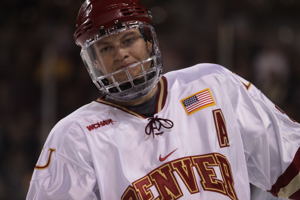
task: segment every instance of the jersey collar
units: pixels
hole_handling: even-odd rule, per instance
[[[157,96],[155,106],[156,104],[155,113],[156,113],[160,112],[164,107],[166,102],[168,90],[167,92],[167,79],[163,76],[162,76],[158,84],[158,94]],[[123,111],[133,115],[140,118],[147,118],[146,116],[139,114],[131,110],[130,110],[123,106],[107,101],[102,98],[98,98],[96,101],[96,102],[110,106],[117,108]]]

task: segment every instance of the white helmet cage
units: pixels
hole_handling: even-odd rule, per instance
[[[120,24],[116,27],[109,29],[100,29],[99,33],[92,38],[86,41],[82,47],[81,52],[81,56],[84,63],[93,82],[100,91],[101,95],[113,100],[124,102],[137,99],[149,93],[155,86],[157,84],[162,73],[162,67],[161,54],[154,28],[149,24],[142,22],[134,21],[136,22],[128,22]],[[104,38],[121,33],[122,32],[131,29],[138,29],[141,36],[146,42],[150,42],[152,47],[151,51],[148,57],[142,60],[136,61],[125,67],[120,68],[113,72],[108,73],[103,70],[105,67],[100,57],[96,55],[95,50],[97,50],[96,44]],[[132,73],[132,71],[136,71],[139,73]]]

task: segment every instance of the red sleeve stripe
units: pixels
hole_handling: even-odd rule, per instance
[[[298,191],[294,193],[294,194],[289,197],[291,199],[297,199],[295,200],[300,199],[300,190],[298,190]]]
[[[298,174],[288,185],[280,189],[280,190],[277,195],[280,197],[289,198],[291,198],[291,196],[296,196],[296,194],[300,192],[300,174]],[[300,196],[296,197],[298,198],[294,198],[292,199],[296,199],[300,200],[299,199]]]
[[[289,198],[293,197],[293,199],[299,199],[300,189],[300,148],[299,148],[294,157],[293,161],[283,174],[278,178],[276,182],[272,187],[270,191],[273,195],[278,196],[285,197],[285,198],[289,197]]]

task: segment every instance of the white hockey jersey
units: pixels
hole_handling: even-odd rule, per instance
[[[286,115],[250,83],[222,67],[214,64],[200,64],[189,68],[164,74],[159,83],[159,93],[156,106],[157,112],[153,118],[147,118],[122,107],[100,99],[82,107],[57,123],[49,135],[35,167],[27,196],[28,200],[38,199],[43,200],[93,199],[110,200],[148,200],[152,199],[169,200],[181,199],[190,200],[251,200],[249,182],[264,190],[269,190],[274,194],[293,199],[300,199],[300,125]]]

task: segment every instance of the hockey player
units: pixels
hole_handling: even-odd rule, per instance
[[[300,199],[300,180],[299,176],[300,162],[300,125],[286,115],[249,82],[221,66],[214,64],[200,64],[162,75],[161,55],[150,14],[137,0],[86,0],[79,11],[74,37],[76,42],[81,48],[81,56],[93,81],[100,92],[100,98],[80,108],[56,124],[49,135],[35,167],[27,197],[28,200],[37,199],[65,199],[140,200],[160,199],[169,200],[181,199],[192,200],[250,200],[250,183],[277,196],[293,199]]]

